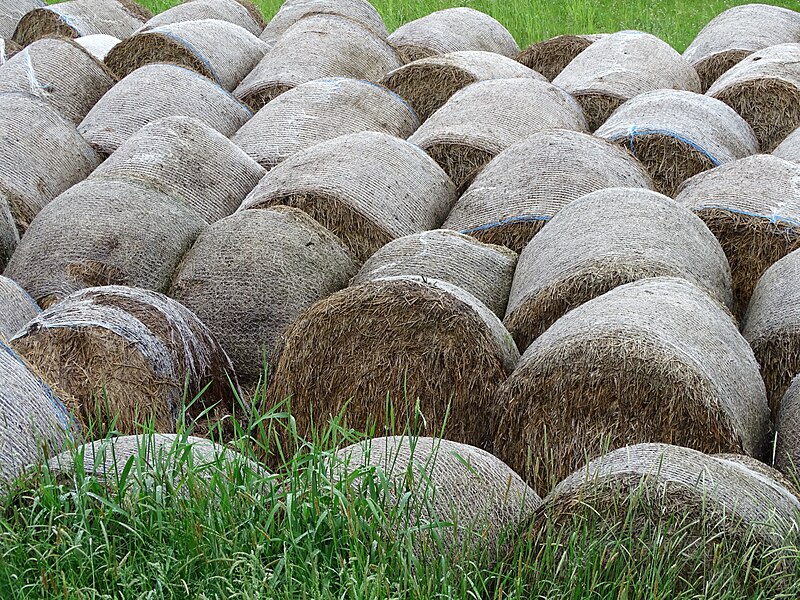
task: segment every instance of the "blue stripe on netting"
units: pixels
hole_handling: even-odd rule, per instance
[[[544,221],[549,221],[552,217],[541,215],[528,215],[524,216],[520,216],[504,219],[469,229],[460,230],[460,233],[467,234],[488,230],[500,226],[517,223]]]
[[[611,141],[617,141],[626,137],[629,141],[629,150],[635,155],[634,138],[649,135],[664,135],[678,140],[688,145],[702,154],[710,160],[714,166],[720,166],[722,163],[714,155],[694,141],[672,130],[661,129],[639,128],[635,125],[632,125],[627,133],[607,138]]]
[[[721,210],[733,213],[767,220],[774,224],[786,223],[794,227],[800,228],[800,221],[792,218],[774,214],[768,215],[717,205],[702,205],[691,208],[694,212],[711,209]]]
[[[193,44],[177,35],[170,32],[158,30],[150,33],[155,33],[170,38],[189,49],[203,64],[211,73],[215,81],[219,85],[221,85],[221,79],[211,64],[197,48]]]

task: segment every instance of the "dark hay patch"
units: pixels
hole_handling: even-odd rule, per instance
[[[545,41],[531,45],[517,56],[516,61],[538,72],[551,81],[577,56],[594,42],[585,36],[571,35],[561,35]]]
[[[384,80],[382,84],[404,98],[416,112],[422,123],[426,120],[437,110],[443,106],[452,95],[468,85],[476,81],[474,77],[463,69],[453,66],[426,64],[406,66]]]
[[[295,85],[277,84],[264,86],[246,94],[238,99],[245,104],[255,113],[257,112],[267,104],[282,94],[294,88]]]
[[[700,78],[702,91],[704,94],[719,77],[752,53],[751,51],[741,50],[731,50],[715,54],[693,65]]]
[[[154,16],[152,12],[142,5],[133,0],[114,0],[122,6],[125,11],[135,18],[143,22],[146,22]]]
[[[162,34],[149,32],[137,34],[118,44],[107,54],[105,64],[120,80],[135,70],[147,64],[168,63],[179,65],[199,73],[216,82],[213,73],[195,53],[187,47],[170,37]]]
[[[469,235],[485,243],[505,246],[518,253],[520,253],[530,241],[544,226],[548,222],[544,218],[543,220],[515,221],[511,220],[506,223],[501,223],[490,228],[466,232]]]
[[[588,125],[589,131],[594,132],[610,117],[612,113],[624,103],[627,99],[600,93],[573,94],[575,98],[581,106]]]
[[[39,39],[47,37],[61,37],[73,39],[79,37],[78,31],[72,27],[60,16],[51,10],[41,8],[28,12],[19,22],[13,36],[13,40],[22,47],[26,46]]]
[[[424,149],[435,160],[450,177],[456,187],[460,187],[495,157],[494,153],[465,144],[446,142],[438,142]]]
[[[396,46],[395,49],[401,61],[406,64],[425,58],[438,55],[439,53],[424,47],[412,45],[403,45],[399,46]]]

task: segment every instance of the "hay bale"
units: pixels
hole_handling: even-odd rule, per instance
[[[195,211],[159,191],[136,182],[96,179],[82,182],[61,195],[39,214],[18,246],[4,273],[19,282],[45,308],[81,288],[112,284],[128,285],[166,292],[171,277],[181,258],[207,224]]]
[[[396,49],[404,63],[408,63],[435,55],[468,50],[478,50],[497,53],[513,59],[521,51],[515,40],[502,24],[488,15],[471,8],[459,7],[437,11],[423,17],[402,25],[389,36],[388,40]]]
[[[497,79],[478,82],[457,92],[410,137],[409,141],[419,146],[434,158],[449,175],[457,187],[467,182],[496,155],[510,146],[542,130],[557,128],[586,131],[586,125],[580,105],[567,93],[547,82],[529,78]],[[487,111],[486,106],[491,106],[493,110]]]
[[[4,193],[0,191],[0,272],[4,269],[7,263],[10,259],[19,241],[20,237],[9,204],[9,199]]]
[[[10,40],[19,22],[25,14],[36,9],[45,7],[44,0],[0,0],[0,39]]]
[[[664,41],[650,34],[636,31],[622,31],[604,37],[589,47],[565,67],[552,83],[573,95],[583,108],[590,131],[598,129],[618,107],[628,100],[642,93],[660,89],[677,89],[700,93],[701,87],[697,73],[680,54]]]
[[[787,136],[775,149],[772,153],[775,156],[791,162],[800,163],[800,127]]]
[[[302,19],[287,29],[264,58],[237,87],[234,94],[256,111],[281,94],[299,85],[316,79],[334,77],[346,77],[376,82],[401,65],[396,53],[386,41],[353,21],[336,15],[312,15]]]
[[[178,116],[159,119],[146,125],[122,144],[119,149],[93,172],[89,178],[138,181],[184,203],[198,213],[207,223],[212,223],[235,212],[248,193],[253,189],[264,174],[264,169],[220,133],[195,118]]]
[[[170,63],[182,66],[204,75],[228,91],[232,91],[261,60],[269,49],[268,45],[242,27],[223,20],[213,19],[204,19],[195,21],[180,22],[148,29],[133,35],[115,46],[106,57],[105,64],[121,79],[146,64]]]
[[[800,491],[793,482],[777,469],[770,466],[761,461],[747,455],[735,454],[723,454],[714,454],[713,457],[722,460],[729,461],[746,467],[758,475],[765,477],[782,486],[800,499]]]
[[[36,214],[49,202],[59,194],[88,176],[99,163],[97,155],[72,126],[47,103],[28,94],[16,93],[1,93],[0,98],[0,129],[6,142],[0,145],[0,193],[8,204],[20,233],[24,232]]]
[[[759,279],[772,264],[800,246],[800,188],[797,184],[800,179],[800,165],[769,155],[756,155],[727,164],[692,178],[683,185],[676,199],[699,216],[719,240],[731,266],[734,296],[734,313],[741,318],[747,308],[752,293]]]
[[[415,61],[391,72],[383,79],[381,83],[407,100],[417,113],[422,121],[426,120],[458,91],[467,86],[477,82],[492,79],[531,78],[544,81],[544,77],[511,59],[496,53],[481,51],[464,51],[441,55],[437,55]]]
[[[580,35],[567,34],[554,37],[531,45],[520,53],[516,58],[518,62],[542,74],[548,81],[552,81],[570,62],[593,43],[602,38],[606,34]]]
[[[77,126],[96,103],[115,83],[116,79],[108,69],[81,46],[69,39],[42,39],[31,44],[0,67],[0,92],[22,92],[34,95],[49,103],[63,116]]]
[[[773,46],[756,52],[743,60],[720,77],[709,89],[707,94],[724,102],[730,106],[750,124],[758,140],[762,152],[770,152],[800,125],[800,43]]]
[[[775,465],[781,472],[793,481],[800,481],[800,376],[795,376],[780,403],[780,408],[775,419],[776,438]]]
[[[305,211],[340,238],[361,263],[381,247],[395,238],[439,227],[449,211],[455,196],[453,184],[434,161],[413,144],[382,133],[364,132],[339,137],[313,146],[292,156],[271,170],[245,200],[240,209],[254,209],[277,205],[291,206]]]
[[[59,37],[74,38],[96,34],[110,35],[119,39],[123,39],[129,36],[153,15],[148,10],[133,0],[72,0],[54,5],[34,9],[23,16],[20,20],[12,38],[23,47],[37,40],[48,37]]]
[[[625,284],[568,312],[528,346],[517,368],[501,389],[503,411],[495,453],[525,478],[540,493],[605,450],[643,442],[663,442],[689,447],[708,453],[731,452],[763,457],[770,414],[764,386],[754,354],[725,310],[701,289],[683,279],[660,277]]]
[[[406,276],[416,276],[444,281],[460,288],[471,294],[499,317],[504,314],[517,260],[517,254],[502,246],[484,244],[472,238],[451,230],[440,229],[401,237],[388,243],[369,258],[350,283],[354,285],[387,277]]]
[[[727,260],[718,242],[700,218],[671,199],[646,189],[610,188],[592,193],[572,202],[562,209],[522,251],[514,278],[504,324],[513,335],[519,348],[524,349],[568,311],[621,285],[645,278],[663,276],[684,278],[702,288],[722,304],[732,306],[731,275]]]
[[[182,22],[194,21],[206,19],[219,19],[240,26],[254,35],[259,36],[263,30],[263,26],[247,8],[245,4],[232,0],[192,0],[171,7],[148,20],[138,31],[140,32],[155,28]],[[262,21],[263,19],[259,12],[258,16]]]
[[[308,16],[323,14],[340,16],[355,22],[382,39],[388,38],[388,32],[381,16],[371,3],[366,0],[287,0],[282,5],[280,9],[269,22],[261,35],[261,39],[273,45],[293,24]]]
[[[357,268],[338,238],[301,211],[286,207],[276,207],[271,209],[242,211],[220,221],[201,234],[175,274],[170,295],[195,313],[211,330],[229,354],[243,384],[256,383],[264,373],[265,363],[270,365],[280,334],[309,306],[344,287]]]
[[[79,126],[79,131],[90,144],[104,155],[110,155],[126,140],[148,123],[163,117],[176,116],[194,117],[229,137],[252,116],[252,112],[225,90],[208,79],[191,70],[176,65],[152,64],[138,69],[126,77],[111,89],[94,107]]]
[[[552,130],[535,134],[503,151],[483,170],[456,203],[445,222],[444,227],[460,231],[484,242],[503,245],[520,252],[547,221],[571,201],[596,190],[611,187],[638,187],[652,189],[652,181],[640,163],[623,150],[605,141],[584,133],[562,130]]]
[[[748,4],[733,7],[721,13],[709,22],[699,33],[683,54],[684,58],[696,69],[701,79],[703,92],[707,90],[720,76],[753,52],[778,44],[796,42],[800,37],[800,13],[786,8],[762,4]]]
[[[368,131],[382,132],[403,139],[408,138],[419,125],[419,119],[409,105],[399,96],[380,86],[361,80],[333,78],[316,80],[299,86],[284,93],[256,113],[231,139],[236,144],[266,169],[270,169],[290,156],[314,145],[343,135]]]
[[[734,111],[722,102],[707,96],[679,90],[657,90],[636,96],[621,107],[596,131],[596,135],[625,147],[643,163],[654,179],[656,190],[673,198],[682,182],[699,173],[758,152],[757,141],[749,125]]]
[[[99,61],[103,61],[110,50],[121,41],[117,38],[103,34],[95,34],[76,38],[75,37],[74,42],[83,48]]]
[[[11,340],[12,348],[38,371],[46,381],[69,394],[69,407],[86,429],[99,439],[113,430],[125,434],[139,433],[142,425],[152,420],[153,430],[159,433],[174,433],[184,419],[197,435],[210,435],[217,426],[228,434],[232,428],[231,418],[243,416],[238,400],[241,394],[231,362],[208,328],[190,311],[172,299],[152,291],[120,286],[107,286],[80,290],[38,315]]]
[[[0,275],[0,340],[6,340],[10,338],[41,311],[30,295],[18,284],[13,280]]]
[[[6,61],[19,52],[22,48],[10,39],[6,40],[7,39],[0,38],[0,66],[4,65]]]

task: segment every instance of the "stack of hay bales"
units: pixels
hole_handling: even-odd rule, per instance
[[[76,43],[83,48],[99,61],[103,61],[110,50],[121,41],[117,38],[103,34],[93,34],[73,39]]]
[[[499,456],[541,492],[607,448],[612,449],[636,443],[661,442],[691,447],[704,452],[731,452],[763,457],[770,414],[764,386],[754,354],[727,312],[704,291],[683,279],[658,277],[625,284],[566,313],[528,347],[517,368],[501,389],[502,412],[495,449]]]
[[[481,51],[462,51],[441,55],[437,55],[412,62],[388,74],[381,83],[407,100],[417,113],[421,120],[425,121],[457,92],[468,85],[481,81],[493,79],[530,78],[544,80],[543,76],[511,59],[496,53]]]
[[[346,286],[356,267],[351,257],[338,238],[301,211],[286,207],[275,207],[270,209],[241,211],[209,227],[197,240],[185,257],[175,275],[170,295],[192,311],[207,324],[230,356],[242,383],[246,386],[257,382],[264,373],[265,364],[270,364],[280,335],[308,306]]]
[[[235,0],[192,0],[172,7],[154,16],[145,23],[138,31],[143,31],[176,23],[208,19],[219,19],[240,26],[258,37],[264,29],[264,21],[259,9],[246,0],[239,2]]]
[[[282,94],[256,113],[253,118],[234,134],[231,140],[266,169],[270,169],[290,156],[315,144],[344,135],[366,131],[376,131],[404,139],[408,138],[419,126],[419,119],[409,105],[399,96],[380,86],[361,80],[342,78],[316,80],[299,86]]]
[[[775,420],[776,437],[775,466],[784,474],[796,482],[800,476],[800,376],[796,376],[780,402],[780,407]]]
[[[199,435],[230,434],[234,428],[231,419],[245,417],[239,405],[241,394],[231,362],[209,330],[192,312],[173,300],[155,292],[120,286],[108,286],[81,290],[41,313],[12,339],[11,345],[47,382],[68,394],[69,407],[91,435],[101,439],[111,430],[129,434],[138,433],[142,425],[151,422],[155,432],[174,433],[184,417]]]
[[[547,221],[571,201],[596,190],[611,187],[636,187],[652,189],[653,183],[641,164],[627,152],[610,143],[584,133],[561,130],[555,130],[538,133],[500,153],[478,176],[454,206],[443,226],[460,231],[487,243],[500,244],[520,252]]]
[[[796,184],[800,179],[800,165],[786,161],[771,155],[757,155],[728,164],[696,176],[685,183],[676,199],[702,218],[721,243],[730,264],[733,281],[735,314],[740,317],[744,314],[753,290],[762,274],[775,262],[800,246],[800,187]]]
[[[800,13],[786,8],[761,4],[749,4],[731,8],[723,12],[710,21],[699,33],[683,54],[684,58],[696,69],[701,79],[703,91],[707,90],[720,76],[753,52],[778,44],[795,42],[800,39]]]
[[[401,26],[390,35],[388,40],[397,50],[404,64],[435,55],[468,50],[479,50],[497,53],[513,59],[520,50],[515,40],[502,24],[482,12],[466,7],[459,7],[437,11]]]
[[[519,54],[515,59],[520,63],[540,73],[546,78],[551,81],[574,59],[582,52],[592,44],[602,38],[606,34],[580,35],[561,35],[533,44]]]
[[[519,348],[523,350],[568,311],[621,285],[644,278],[662,276],[681,277],[692,282],[729,307],[733,304],[730,269],[719,243],[700,218],[675,201],[650,190],[627,188],[611,188],[592,193],[566,205],[522,251],[514,277],[509,304],[504,323],[514,337]]]
[[[274,44],[289,28],[304,17],[317,14],[335,15],[346,18],[357,23],[382,39],[387,39],[388,32],[381,16],[371,3],[366,0],[286,0],[275,15],[269,22],[261,35],[261,39],[270,44]]]
[[[170,116],[180,116],[195,117],[228,137],[238,130],[252,115],[251,111],[226,91],[207,78],[191,70],[172,64],[156,64],[145,66],[128,75],[99,100],[79,126],[79,131],[89,143],[103,155],[110,155],[125,141],[145,125],[159,118]]]
[[[749,125],[732,109],[718,100],[692,92],[673,90],[657,90],[636,96],[617,110],[596,132],[597,136],[617,143],[629,149],[645,166],[653,177],[657,190],[673,198],[682,182],[698,173],[758,152],[758,143]]]
[[[299,85],[316,79],[332,77],[347,77],[378,82],[389,72],[399,67],[401,63],[395,51],[385,40],[356,22],[340,16],[323,14],[304,17],[288,28],[265,57],[245,78],[234,92],[236,96],[256,111],[281,94]]]
[[[0,340],[6,340],[10,338],[21,329],[32,319],[39,314],[40,309],[29,294],[13,280],[0,275]]]
[[[513,144],[543,130],[557,128],[586,131],[586,123],[580,106],[570,95],[550,83],[533,78],[485,80],[469,86],[456,93],[408,139],[430,154],[451,178],[458,188],[468,181],[498,154]]]
[[[11,40],[18,23],[25,14],[35,9],[45,7],[44,0],[0,0],[0,66],[8,58],[20,49],[19,45]]]
[[[361,263],[392,239],[439,227],[450,209],[455,193],[452,182],[432,159],[411,143],[378,132],[365,132],[338,137],[297,153],[269,171],[243,203],[242,209],[262,208],[277,205],[285,205],[302,209],[339,237]]]
[[[772,153],[773,155],[786,160],[797,163],[800,163],[800,128],[798,128],[784,139],[784,140]]]
[[[754,53],[723,74],[708,90],[707,94],[724,102],[736,110],[751,126],[759,142],[762,152],[771,152],[793,131],[800,125],[800,43],[772,46]]]
[[[583,108],[590,131],[594,131],[601,126],[616,109],[629,99],[642,93],[660,89],[677,89],[700,93],[701,87],[697,73],[676,50],[664,41],[650,34],[634,31],[624,31],[605,36],[590,46],[565,67],[552,82],[573,95]]]

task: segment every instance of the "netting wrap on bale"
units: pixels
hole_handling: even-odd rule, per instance
[[[334,15],[346,18],[357,23],[382,39],[387,39],[388,32],[381,16],[372,4],[366,0],[287,0],[282,5],[280,9],[269,22],[261,35],[261,39],[271,44],[275,43],[290,27],[303,18],[313,15],[323,14]]]
[[[42,0],[0,0],[0,40],[5,39],[10,39],[14,33],[18,23],[25,14],[35,9],[45,7],[45,2]]]
[[[11,40],[0,38],[0,66],[2,66],[6,61],[12,57],[21,50],[21,47]]]
[[[111,89],[94,107],[79,126],[79,131],[90,144],[104,155],[109,155],[142,127],[157,119],[170,116],[194,117],[228,137],[234,133],[252,116],[252,112],[224,89],[205,77],[191,70],[176,65],[156,64],[143,66],[126,77]]]
[[[286,207],[276,207],[271,209],[242,211],[211,226],[200,236],[185,257],[175,275],[170,295],[192,310],[206,323],[229,354],[243,385],[255,383],[264,373],[264,366],[270,364],[280,335],[307,307],[345,286],[357,268],[341,241],[302,211]]]
[[[31,296],[16,282],[4,276],[0,276],[0,340],[8,340],[41,311]]]
[[[664,276],[680,277],[689,280],[727,306],[732,306],[731,275],[727,260],[717,240],[700,219],[675,201],[650,190],[627,188],[611,188],[592,193],[566,205],[533,239],[520,254],[504,324],[514,336],[519,348],[523,349],[568,311],[620,285],[651,277]]]
[[[468,86],[455,94],[410,137],[409,141],[421,147],[439,163],[457,187],[467,182],[496,155],[510,146],[542,130],[557,128],[586,131],[586,123],[580,106],[569,94],[547,82],[529,78],[487,80]]]
[[[735,111],[720,101],[700,94],[675,90],[657,90],[639,95],[624,104],[597,130],[596,135],[625,147],[643,163],[653,177],[657,190],[673,198],[681,183],[700,172],[758,152],[758,144],[751,128]]]
[[[231,417],[243,417],[236,395],[241,395],[231,362],[208,328],[190,311],[175,301],[155,292],[120,286],[106,286],[81,290],[41,313],[11,340],[11,345],[47,382],[70,395],[65,400],[80,422],[97,438],[102,438],[112,429],[125,434],[138,434],[143,424],[151,424],[157,433],[174,433],[183,420],[202,436],[218,427],[227,434],[232,428]]]
[[[800,375],[797,375],[792,381],[781,401],[779,411],[776,416],[775,423],[776,433],[775,466],[788,477],[795,481],[800,475]]]
[[[138,31],[140,32],[159,27],[181,22],[195,21],[205,19],[219,19],[240,26],[256,36],[261,34],[263,27],[243,4],[233,0],[192,0],[172,7],[152,17]]]
[[[359,261],[363,261],[392,239],[439,227],[449,211],[455,195],[453,184],[433,160],[413,144],[382,133],[366,132],[343,136],[316,145],[292,156],[268,172],[242,204],[242,209],[262,208],[274,205],[286,205],[302,209],[339,237]]]
[[[584,133],[562,130],[555,130],[538,133],[500,153],[478,176],[456,203],[445,222],[444,227],[460,231],[488,243],[500,244],[520,252],[545,223],[571,201],[591,192],[608,187],[636,187],[652,189],[652,181],[640,163],[625,151],[610,143]]]
[[[544,490],[606,449],[644,442],[665,442],[709,452],[734,452],[763,457],[770,415],[765,390],[753,352],[725,310],[701,289],[682,279],[658,277],[625,284],[566,313],[527,348],[518,367],[502,388],[502,415],[496,448],[497,454],[539,490]]]
[[[772,153],[775,156],[791,162],[800,163],[800,127],[788,135]]]
[[[409,105],[398,95],[382,87],[366,81],[343,78],[317,80],[301,85],[281,95],[256,113],[231,139],[236,144],[266,169],[270,169],[293,154],[314,145],[343,135],[368,131],[377,131],[403,139],[408,138],[419,125],[419,119]]]
[[[501,23],[484,13],[468,7],[459,7],[437,11],[401,26],[390,35],[388,40],[397,50],[404,63],[410,62],[435,55],[468,50],[478,50],[497,53],[513,59],[519,52],[519,47],[514,39]]]
[[[613,112],[627,100],[642,93],[660,89],[677,89],[700,93],[701,89],[699,77],[696,72],[677,51],[664,41],[648,33],[632,31],[624,31],[606,36],[594,43],[567,65],[552,82],[573,95],[583,108],[591,132],[603,124]]]
[[[248,193],[253,189],[264,174],[264,169],[220,133],[196,119],[189,117],[167,117],[148,124],[122,144],[119,149],[93,172],[90,178],[138,181],[181,201],[194,210],[207,222],[212,223],[235,212]]]
[[[312,15],[302,19],[293,25],[283,34],[270,51],[234,91],[235,95],[256,111],[281,94],[299,85],[316,79],[334,77],[346,77],[376,82],[401,65],[396,53],[386,41],[355,22],[343,17],[332,15]]]
[[[0,191],[0,272],[5,268],[13,253],[19,241],[20,237],[9,204],[9,200],[6,194]]]
[[[575,58],[593,43],[602,38],[606,34],[576,35],[561,35],[533,44],[519,54],[515,59],[520,63],[540,73],[546,78],[551,81]]]
[[[90,54],[99,61],[103,61],[110,50],[121,41],[117,38],[103,34],[94,34],[73,39],[74,42],[86,50]]]

